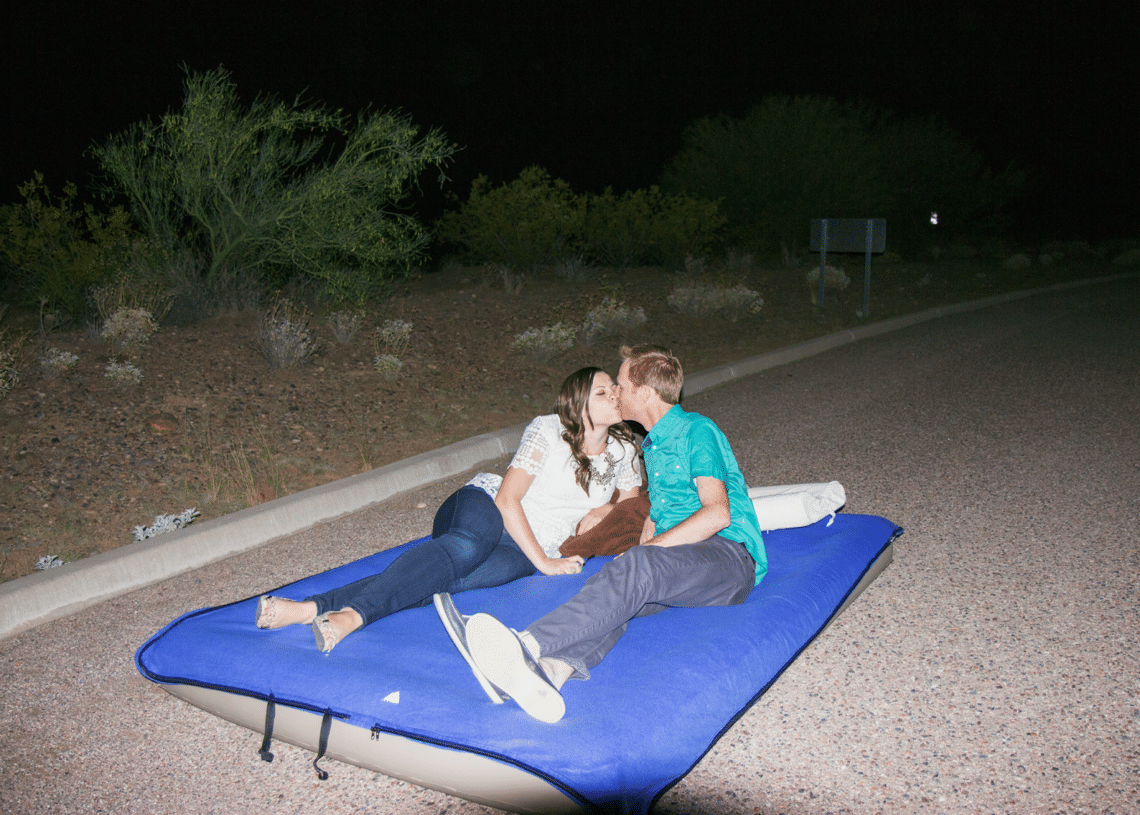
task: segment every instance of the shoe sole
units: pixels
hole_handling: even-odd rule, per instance
[[[436,593],[433,597],[433,603],[440,619],[451,640],[469,667],[481,686],[493,703],[501,705],[504,701],[504,697],[487,679],[472,659],[467,643],[463,616],[459,613],[449,595]]]
[[[542,669],[530,659],[533,669],[528,665],[529,657],[515,632],[490,615],[481,613],[470,617],[466,625],[467,642],[473,659],[489,681],[509,695],[530,716],[546,723],[555,723],[565,715],[565,703],[557,689],[534,671]]]
[[[262,618],[267,614],[270,603],[276,599],[269,595],[264,595],[259,598],[255,614],[255,626],[260,629],[265,630],[270,630],[272,619],[266,621],[266,625],[262,625]]]
[[[316,617],[310,627],[313,634],[316,646],[319,652],[329,654],[339,642],[326,613]],[[322,623],[329,625],[330,629],[330,635],[327,639],[321,626]]]

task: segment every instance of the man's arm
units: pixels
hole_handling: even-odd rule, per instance
[[[700,542],[712,537],[728,527],[731,523],[731,511],[725,483],[713,477],[697,477],[693,479],[702,507],[684,521],[664,533],[644,542],[645,545],[672,546]]]

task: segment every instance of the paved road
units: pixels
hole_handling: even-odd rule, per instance
[[[1138,615],[1140,455],[1140,283],[1134,278],[1057,292],[934,321],[836,350],[696,395],[685,406],[714,417],[729,434],[750,484],[773,484],[838,479],[846,485],[849,511],[883,514],[906,528],[892,565],[660,803],[659,812],[755,813],[1140,812],[1140,619]],[[273,765],[257,760],[258,737],[175,700],[134,673],[133,650],[159,627],[186,610],[247,596],[425,532],[433,509],[461,477],[131,594],[0,642],[0,810],[15,812],[485,812],[485,808],[336,763],[327,782],[315,781],[307,753],[281,744]]]

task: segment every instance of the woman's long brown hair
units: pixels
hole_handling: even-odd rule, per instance
[[[564,380],[557,400],[556,411],[563,427],[562,437],[569,445],[577,466],[576,471],[576,482],[588,495],[590,475],[590,461],[583,448],[586,427],[583,423],[582,417],[586,410],[596,374],[603,372],[600,368],[589,366],[574,372]],[[621,422],[608,428],[608,437],[633,443],[633,433],[625,423]]]

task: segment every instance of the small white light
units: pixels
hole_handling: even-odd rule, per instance
[[[938,214],[936,211],[932,211],[930,215],[930,222],[933,226],[938,224]]]

